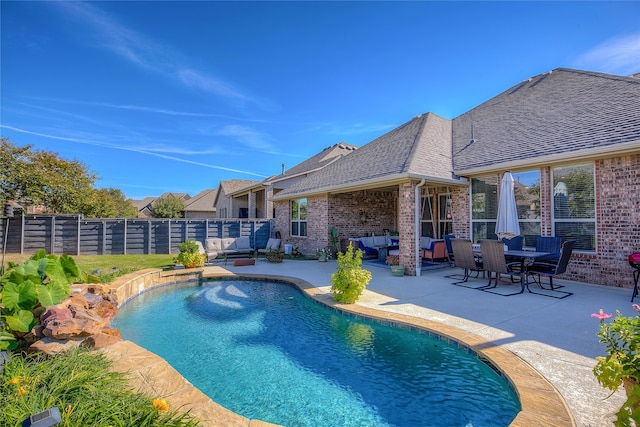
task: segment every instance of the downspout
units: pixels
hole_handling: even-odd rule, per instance
[[[415,216],[414,214],[415,222],[414,232],[415,242],[415,249],[416,271],[416,275],[418,278],[421,274],[421,266],[422,264],[420,250],[420,205],[421,207],[420,198],[421,187],[425,185],[427,179],[423,178],[421,182],[416,186],[415,191]]]

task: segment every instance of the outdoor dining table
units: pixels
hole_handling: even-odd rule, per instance
[[[541,252],[525,250],[505,250],[504,253],[505,257],[518,258],[520,261],[520,272],[525,276],[521,278],[521,291],[518,293],[523,293],[526,288],[530,292],[528,285],[528,274],[527,267],[531,264],[526,261],[530,260],[533,261],[540,258],[551,255],[551,253],[547,252]],[[474,253],[481,254],[479,246],[474,245],[473,248]]]

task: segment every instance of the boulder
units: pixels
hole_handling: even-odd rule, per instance
[[[75,319],[58,321],[57,320],[49,322],[42,332],[46,337],[64,340],[72,338],[85,337],[99,333],[103,329],[104,323],[99,323],[86,319]]]
[[[40,316],[40,321],[44,328],[50,321],[56,321],[69,320],[73,318],[73,313],[68,308],[62,307],[58,305],[47,308],[45,312]]]
[[[92,335],[83,340],[81,346],[83,347],[93,349],[100,349],[111,345],[121,341],[120,337],[103,333]]]
[[[103,301],[103,299],[102,295],[90,293],[91,292],[87,292],[81,297],[85,298],[88,304],[85,308],[94,308]]]
[[[63,353],[73,348],[77,347],[81,344],[82,340],[58,340],[46,337],[30,345],[28,349],[28,353],[41,352],[50,355],[54,355],[58,354]]]

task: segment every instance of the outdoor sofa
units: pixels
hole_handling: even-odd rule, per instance
[[[230,256],[241,255],[250,255],[254,254],[254,249],[251,245],[249,237],[238,237],[236,238],[207,238],[205,241],[205,254],[207,257],[207,261],[218,258],[219,256],[223,256],[225,260]]]

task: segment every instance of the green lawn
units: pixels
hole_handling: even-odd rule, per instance
[[[130,255],[88,255],[72,256],[79,269],[87,273],[91,273],[96,270],[101,270],[104,276],[112,276],[105,282],[109,282],[118,275],[116,274],[112,275],[117,269],[120,273],[129,272],[150,268],[158,268],[167,269],[173,266],[173,261],[176,255],[170,254],[162,254],[142,255],[132,254]],[[17,263],[22,263],[31,257],[31,255],[7,254],[5,256],[5,271],[9,261]]]

